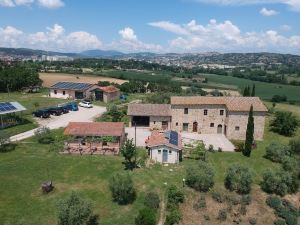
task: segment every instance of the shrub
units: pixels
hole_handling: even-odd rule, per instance
[[[224,196],[220,193],[215,191],[213,192],[212,193],[212,197],[215,201],[219,203],[223,203],[224,201]]]
[[[267,205],[277,211],[278,210],[282,207],[282,203],[280,198],[276,196],[268,196],[266,200]]]
[[[286,225],[285,221],[281,219],[278,219],[274,221],[274,225]]]
[[[217,219],[221,221],[225,221],[227,218],[227,213],[226,209],[220,209],[218,213],[218,215]]]
[[[238,152],[242,152],[244,149],[244,141],[241,141],[235,140],[231,142],[233,143],[235,147],[235,151]]]
[[[296,154],[300,154],[300,137],[295,137],[291,139],[289,143],[290,148],[291,152],[291,153]]]
[[[247,211],[246,205],[242,204],[241,205],[239,211],[242,215],[246,215]]]
[[[255,218],[249,218],[249,224],[254,225],[258,224],[257,223],[257,219]]]
[[[194,205],[194,209],[199,209],[206,208],[206,200],[204,195],[202,195],[197,201]]]
[[[275,142],[266,147],[266,152],[265,157],[270,160],[274,162],[278,162],[281,163],[284,157],[288,155],[289,155],[289,151],[288,147],[282,144]]]
[[[176,209],[172,209],[171,212],[168,213],[166,217],[165,225],[171,225],[178,224],[181,219],[181,217],[182,217],[180,212],[178,208],[174,208]]]
[[[145,197],[144,204],[146,206],[152,209],[158,209],[160,204],[160,199],[158,194],[154,192],[148,192]]]
[[[247,167],[243,167],[239,165],[233,165],[228,168],[228,169],[225,176],[225,180],[224,183],[226,188],[231,191],[235,191],[240,194],[246,194],[250,192],[251,190],[251,185],[253,180],[252,175],[252,174],[248,168]]]
[[[207,222],[208,221],[210,220],[210,216],[206,214],[205,213],[204,218]]]
[[[252,201],[252,199],[251,195],[243,195],[241,199],[241,203],[245,205],[250,205]]]
[[[184,199],[184,193],[182,191],[178,190],[176,186],[174,185],[173,185],[168,188],[168,204],[171,205],[171,204],[178,205],[179,203],[183,203]]]
[[[136,194],[136,193],[133,182],[129,174],[127,173],[116,173],[111,179],[109,185],[112,195],[113,200],[117,202],[119,204],[127,204],[131,203],[135,200]]]
[[[283,169],[287,171],[292,173],[295,177],[299,179],[300,177],[300,165],[298,159],[294,158],[296,157],[291,157],[287,156],[282,160],[282,165]]]
[[[207,163],[203,161],[199,161],[199,164],[194,166],[189,167],[187,170],[186,184],[191,187],[198,191],[202,191],[206,192],[207,191],[214,186],[214,172],[211,166]]]
[[[267,170],[267,171],[263,173],[263,180],[261,183],[261,189],[270,194],[277,194],[283,196],[289,193],[295,193],[298,189],[298,182],[290,173],[283,171],[276,171],[274,172],[270,170]]]
[[[214,152],[214,146],[213,145],[209,145],[208,151],[210,152]]]
[[[81,225],[86,223],[92,215],[92,207],[90,202],[85,200],[80,197],[77,193],[73,192],[73,193],[60,201],[59,200],[58,207],[58,225]]]
[[[50,144],[54,142],[54,138],[52,134],[50,129],[46,127],[42,127],[35,130],[34,134],[37,139],[39,143],[44,144]]]
[[[275,117],[271,122],[270,127],[271,125],[271,130],[282,135],[288,136],[292,136],[295,132],[299,125],[299,122],[295,115],[294,115],[290,112],[278,111],[275,113]]]
[[[145,208],[140,210],[136,218],[135,219],[135,225],[155,225],[156,223],[156,215],[153,209],[147,208]]]

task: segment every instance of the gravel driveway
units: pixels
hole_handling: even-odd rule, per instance
[[[59,116],[51,116],[51,118],[47,119],[43,119],[37,118],[37,122],[39,123],[40,127],[45,126],[51,129],[56,129],[67,126],[69,122],[90,122],[94,121],[95,118],[101,115],[105,112],[106,112],[106,107],[97,106],[93,106],[95,107],[89,109],[85,108],[79,107],[79,111],[70,111],[69,113]],[[13,141],[19,141],[30,137],[34,135],[34,131],[38,128],[31,130],[11,137],[10,140]]]

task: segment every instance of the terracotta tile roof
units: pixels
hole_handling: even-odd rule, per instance
[[[122,122],[70,122],[66,128],[65,127],[64,133],[65,135],[78,136],[122,136],[124,133],[124,123]]]
[[[105,87],[100,87],[100,90],[104,91],[102,92],[111,93],[117,92],[120,90],[114,86],[107,86]]]
[[[268,111],[266,107],[260,99],[261,98],[255,97],[216,97],[198,96],[176,97],[178,96],[174,97],[171,97],[171,105],[225,105],[228,109],[230,111],[249,111],[252,104],[253,106],[254,111],[268,112],[266,111]]]
[[[128,107],[128,113],[126,113],[130,116],[171,116],[171,105],[169,104],[129,104]]]
[[[152,147],[159,146],[163,145],[166,146],[180,150],[182,149],[182,139],[180,134],[176,132],[178,135],[178,145],[171,144],[169,140],[166,136],[165,134],[166,132],[153,131],[146,141],[147,148],[148,147]]]

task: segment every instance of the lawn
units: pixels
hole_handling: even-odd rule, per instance
[[[205,74],[204,76],[209,79],[208,80],[208,85],[220,84],[227,85],[234,85],[237,87],[241,90],[242,90],[248,85],[252,86],[252,84],[256,84],[256,95],[260,97],[265,100],[269,100],[273,97],[271,96],[278,94],[282,95],[286,95],[288,97],[288,101],[291,101],[300,102],[300,86],[283,85],[279,84],[261,82],[248,80],[246,79],[238,78],[230,76],[225,76],[209,74]]]
[[[18,144],[15,150],[7,153],[1,153],[0,162],[0,224],[15,224],[22,221],[26,224],[34,225],[38,225],[42,224],[51,225],[56,223],[56,205],[59,199],[60,199],[72,191],[77,191],[83,196],[92,200],[95,213],[100,215],[101,224],[110,225],[128,225],[133,224],[134,218],[142,206],[144,193],[149,190],[156,190],[162,194],[166,186],[164,183],[171,184],[182,185],[182,180],[185,176],[185,168],[189,165],[197,163],[195,160],[184,160],[180,165],[168,167],[157,165],[142,169],[138,169],[131,173],[133,177],[135,185],[138,191],[137,199],[132,205],[124,206],[120,206],[112,202],[108,184],[109,179],[115,172],[124,170],[123,161],[122,157],[98,156],[79,156],[61,155],[54,151],[51,151],[51,145],[44,145],[38,144],[34,137]],[[266,130],[265,142],[260,142],[250,158],[243,157],[241,153],[210,153],[208,157],[216,172],[216,189],[223,189],[223,184],[224,172],[228,166],[234,163],[240,163],[251,168],[255,175],[255,185],[257,189],[261,178],[262,171],[268,168],[275,168],[279,166],[263,158],[265,146],[276,139],[286,144],[289,139],[270,132]],[[55,188],[53,192],[47,195],[41,193],[40,186],[42,182],[49,179],[53,180]],[[62,131],[58,130],[56,135],[61,135]]]
[[[32,116],[32,112],[38,108],[40,108],[52,106],[56,105],[60,103],[66,102],[67,101],[62,99],[48,98],[46,97],[48,93],[47,89],[43,89],[40,93],[28,94],[24,94],[20,92],[14,92],[9,94],[5,93],[0,93],[0,102],[15,101],[19,102],[21,104],[27,109],[25,112],[19,113],[17,114],[19,115],[23,118],[25,122],[23,124],[8,128],[4,129],[3,131],[9,134],[10,136],[18,134],[35,128],[38,126],[34,120]]]

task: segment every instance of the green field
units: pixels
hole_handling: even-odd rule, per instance
[[[291,101],[300,102],[300,87],[298,86],[285,85],[270,83],[261,82],[248,80],[246,79],[238,78],[230,76],[225,76],[209,74],[205,74],[204,76],[209,79],[208,80],[208,85],[211,83],[220,83],[226,85],[234,85],[239,89],[241,90],[248,85],[252,86],[252,84],[256,84],[256,95],[260,97],[265,100],[269,100],[271,99],[273,95],[285,95],[288,97],[288,101]]]
[[[100,215],[101,224],[110,225],[128,225],[133,224],[134,218],[142,205],[144,195],[147,190],[156,190],[163,195],[166,185],[163,183],[181,185],[182,180],[185,176],[185,168],[189,165],[197,163],[195,160],[185,160],[180,165],[166,167],[159,165],[155,165],[148,168],[141,169],[137,169],[131,173],[138,192],[137,199],[132,205],[124,206],[120,206],[112,202],[111,195],[108,186],[108,180],[115,172],[124,170],[121,157],[99,156],[79,156],[61,155],[51,150],[51,146],[38,144],[34,137],[16,145],[18,147],[13,151],[5,153],[1,153],[0,162],[0,224],[14,225],[21,220],[24,224],[37,225],[43,224],[51,225],[56,223],[56,205],[59,199],[68,194],[73,190],[78,192],[83,196],[92,200],[94,205],[94,212]],[[268,168],[275,168],[280,166],[271,162],[263,157],[266,145],[275,140],[287,143],[288,139],[270,132],[266,130],[265,141],[258,143],[258,148],[254,150],[251,158],[246,158],[240,153],[209,153],[209,161],[213,166],[216,172],[216,183],[215,188],[219,190],[224,190],[223,185],[224,174],[229,165],[236,163],[240,163],[251,168],[255,175],[255,188],[259,189],[258,185],[261,179],[262,171]],[[42,195],[40,187],[42,182],[49,179],[53,180],[55,188],[53,192],[47,195]],[[62,130],[56,131],[57,135],[61,135]],[[172,167],[173,171],[169,171]]]

